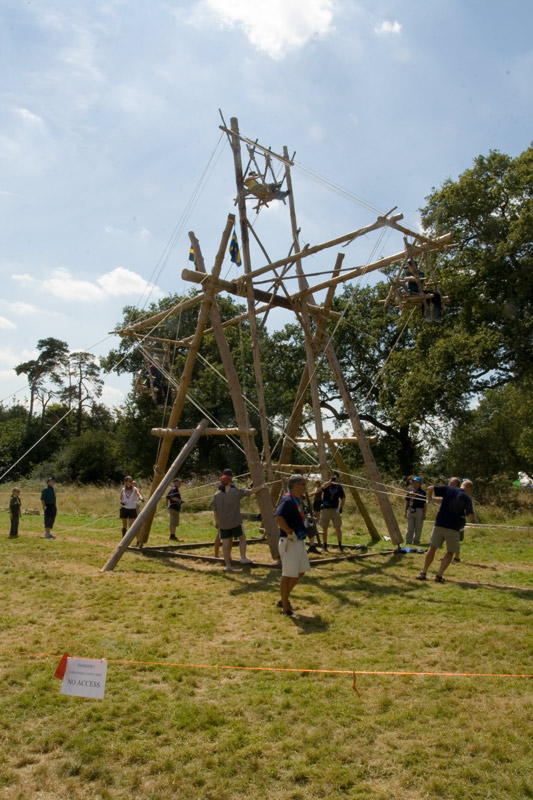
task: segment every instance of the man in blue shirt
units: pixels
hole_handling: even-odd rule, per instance
[[[47,486],[42,490],[41,497],[41,502],[44,513],[44,521],[45,533],[44,538],[49,539],[55,539],[55,536],[51,533],[57,513],[55,485],[55,480],[52,476],[47,479]]]
[[[333,473],[330,480],[322,485],[323,493],[321,517],[320,517],[323,530],[323,545],[324,551],[328,551],[327,539],[329,524],[331,521],[336,533],[339,550],[343,552],[342,539],[342,518],[341,516],[345,500],[345,493],[342,486],[338,483],[338,475]]]
[[[472,481],[464,480],[459,488],[452,486],[429,486],[427,492],[427,499],[430,503],[433,497],[443,498],[437,515],[425,561],[423,571],[417,576],[417,580],[426,580],[427,570],[434,559],[436,551],[446,542],[447,551],[440,563],[440,568],[435,578],[436,582],[444,582],[443,574],[451,562],[455,554],[459,554],[460,546],[460,531],[464,526],[465,514],[472,523],[475,519],[471,497],[473,490]]]
[[[288,483],[288,489],[275,512],[275,519],[280,531],[279,552],[282,564],[282,575],[280,583],[280,590],[281,598],[277,605],[281,607],[282,613],[288,616],[295,615],[289,600],[289,595],[304,573],[310,569],[310,564],[305,545],[306,529],[306,522],[302,499],[306,491],[306,480],[301,475],[295,474],[290,477]]]

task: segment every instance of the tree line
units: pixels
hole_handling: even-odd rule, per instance
[[[514,158],[495,151],[480,157],[455,181],[449,180],[429,194],[420,213],[424,230],[431,237],[451,231],[455,247],[433,257],[433,265],[446,301],[441,321],[430,323],[416,310],[386,307],[394,264],[374,286],[346,286],[334,302],[335,310],[344,312],[343,322],[334,330],[334,344],[354,399],[369,432],[378,438],[373,450],[383,473],[397,477],[424,470],[429,474],[455,474],[484,479],[533,471],[533,378],[531,354],[533,350],[533,148]],[[38,357],[14,368],[28,381],[29,402],[0,408],[0,469],[2,473],[24,452],[50,432],[10,474],[10,478],[52,471],[64,480],[97,481],[117,480],[127,472],[150,476],[159,444],[149,429],[166,425],[174,382],[164,379],[165,393],[156,397],[149,368],[157,363],[179,380],[185,354],[153,348],[149,359],[126,339],[99,362],[89,353],[69,352],[68,343],[48,337],[37,342]],[[272,448],[291,413],[305,351],[301,327],[292,322],[275,331],[262,330],[261,349],[267,408],[273,409]],[[193,428],[204,411],[222,426],[234,426],[233,408],[218,373],[224,373],[213,336],[205,336],[194,370],[191,394],[179,425]],[[245,470],[244,455],[225,439],[204,436],[186,468],[192,473],[210,472],[230,463],[238,470]],[[244,322],[225,329],[245,394],[252,401],[251,424],[261,429],[253,408],[257,401],[248,323]],[[326,361],[317,359],[317,373],[324,416],[340,427],[347,421]],[[121,408],[113,412],[100,403],[105,371],[132,375],[132,391]],[[168,318],[158,336],[169,339],[183,338],[195,331],[196,309]],[[152,305],[146,313],[128,305],[117,329],[173,305],[182,298],[174,296]],[[218,297],[223,320],[243,312],[243,307],[229,298]],[[357,446],[344,445],[343,456],[354,470],[362,465]],[[309,407],[303,423],[313,423]]]

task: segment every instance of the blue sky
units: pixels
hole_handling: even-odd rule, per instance
[[[448,0],[361,2],[349,0],[202,0],[188,2],[125,0],[0,0],[3,22],[0,34],[1,81],[0,174],[1,241],[0,352],[0,399],[16,391],[20,401],[28,394],[12,366],[34,356],[36,340],[51,336],[67,341],[71,349],[104,354],[118,341],[106,335],[121,318],[122,307],[190,289],[179,277],[188,260],[188,229],[197,233],[208,262],[213,259],[227,214],[234,211],[233,167],[229,146],[220,139],[218,107],[228,119],[237,115],[242,133],[280,152],[285,143],[298,162],[385,212],[396,204],[410,227],[418,228],[418,210],[431,189],[468,168],[476,156],[495,148],[516,156],[528,146],[532,137],[533,77],[533,4],[522,0],[506,3]],[[316,243],[373,222],[375,213],[336,194],[298,168],[292,177],[303,242]],[[277,202],[261,214],[256,227],[274,259],[285,255],[289,246],[286,208]],[[127,381],[108,375],[104,397],[108,403],[119,403],[129,388]],[[373,241],[347,252],[347,265],[364,263],[373,251]],[[201,197],[190,200],[214,152]],[[382,243],[384,253],[401,249],[401,241]],[[312,267],[331,268],[331,261],[315,259]]]

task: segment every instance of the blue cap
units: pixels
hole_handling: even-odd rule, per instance
[[[422,478],[416,476],[411,479],[415,482],[419,482],[421,484],[423,483]]]

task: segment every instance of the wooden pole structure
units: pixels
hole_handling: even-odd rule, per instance
[[[128,547],[130,542],[139,534],[143,526],[150,525],[156,510],[158,501],[164,493],[168,485],[187,459],[207,425],[207,420],[203,419],[199,424],[162,479],[151,495],[145,506],[122,539],[112,555],[105,564],[101,571],[112,571]],[[145,523],[148,518],[149,522]]]
[[[218,306],[215,301],[210,308],[210,319],[222,362],[233,404],[238,427],[243,431],[251,428],[241,385],[228,342],[225,335]],[[278,548],[279,532],[274,517],[274,512],[268,488],[258,491],[256,496],[262,518],[262,522],[272,558],[276,560],[279,558]],[[241,435],[251,477],[256,487],[265,484],[265,476],[259,453],[253,436]]]
[[[365,522],[368,531],[373,541],[379,541],[381,537],[374,523],[371,518],[369,513],[359,492],[355,487],[350,486],[349,489],[359,511]],[[330,446],[331,451],[340,472],[346,474],[350,474],[340,453],[340,446],[333,446],[333,440],[326,430],[325,435],[326,440]]]
[[[185,404],[195,362],[202,340],[204,331],[215,296],[215,290],[209,281],[210,276],[206,276],[206,283],[203,297],[200,306],[195,333],[188,352],[181,377],[167,425],[170,428],[177,428],[179,419]],[[167,437],[162,440],[156,464],[150,490],[150,496],[155,492],[160,483],[166,468],[172,444],[172,438]],[[229,214],[212,271],[215,280],[219,275],[235,221],[234,215]],[[138,540],[144,544],[148,538],[153,517],[153,515],[145,515],[145,523],[139,533]],[[250,427],[248,424],[241,427]]]
[[[270,478],[271,468],[270,470],[271,458],[270,447],[261,363],[259,348],[259,335],[254,303],[254,296],[252,283],[248,281],[246,295],[248,307],[254,369],[257,389],[258,406],[263,443],[263,450],[267,473]],[[237,117],[232,117],[230,121],[231,133],[230,142],[234,158],[237,190],[237,201],[241,233],[242,259],[245,274],[251,274],[251,263],[248,225],[240,146],[238,122]]]
[[[306,399],[307,389],[309,382],[309,370],[305,364],[300,380],[292,413],[285,428],[285,435],[280,452],[279,461],[286,465],[290,460],[298,431]],[[326,319],[324,315],[318,320],[313,340],[314,353],[317,354],[322,340],[326,333]],[[334,297],[334,288],[329,288],[324,303],[324,309],[329,310]],[[277,481],[272,486],[271,495],[274,503],[279,496],[282,483]],[[334,276],[339,274],[345,254],[338,254],[333,271]]]
[[[309,382],[309,386],[314,417],[319,465],[322,479],[327,480],[328,467],[325,443],[315,362],[316,352],[313,347],[309,313],[305,302],[301,309],[301,318],[304,334]],[[290,166],[286,162],[285,167],[285,176],[288,192],[289,209],[294,250],[298,252],[300,248]],[[307,285],[303,272],[301,259],[295,263],[300,289],[304,289]],[[286,146],[283,147],[283,155],[289,162],[289,154]]]

